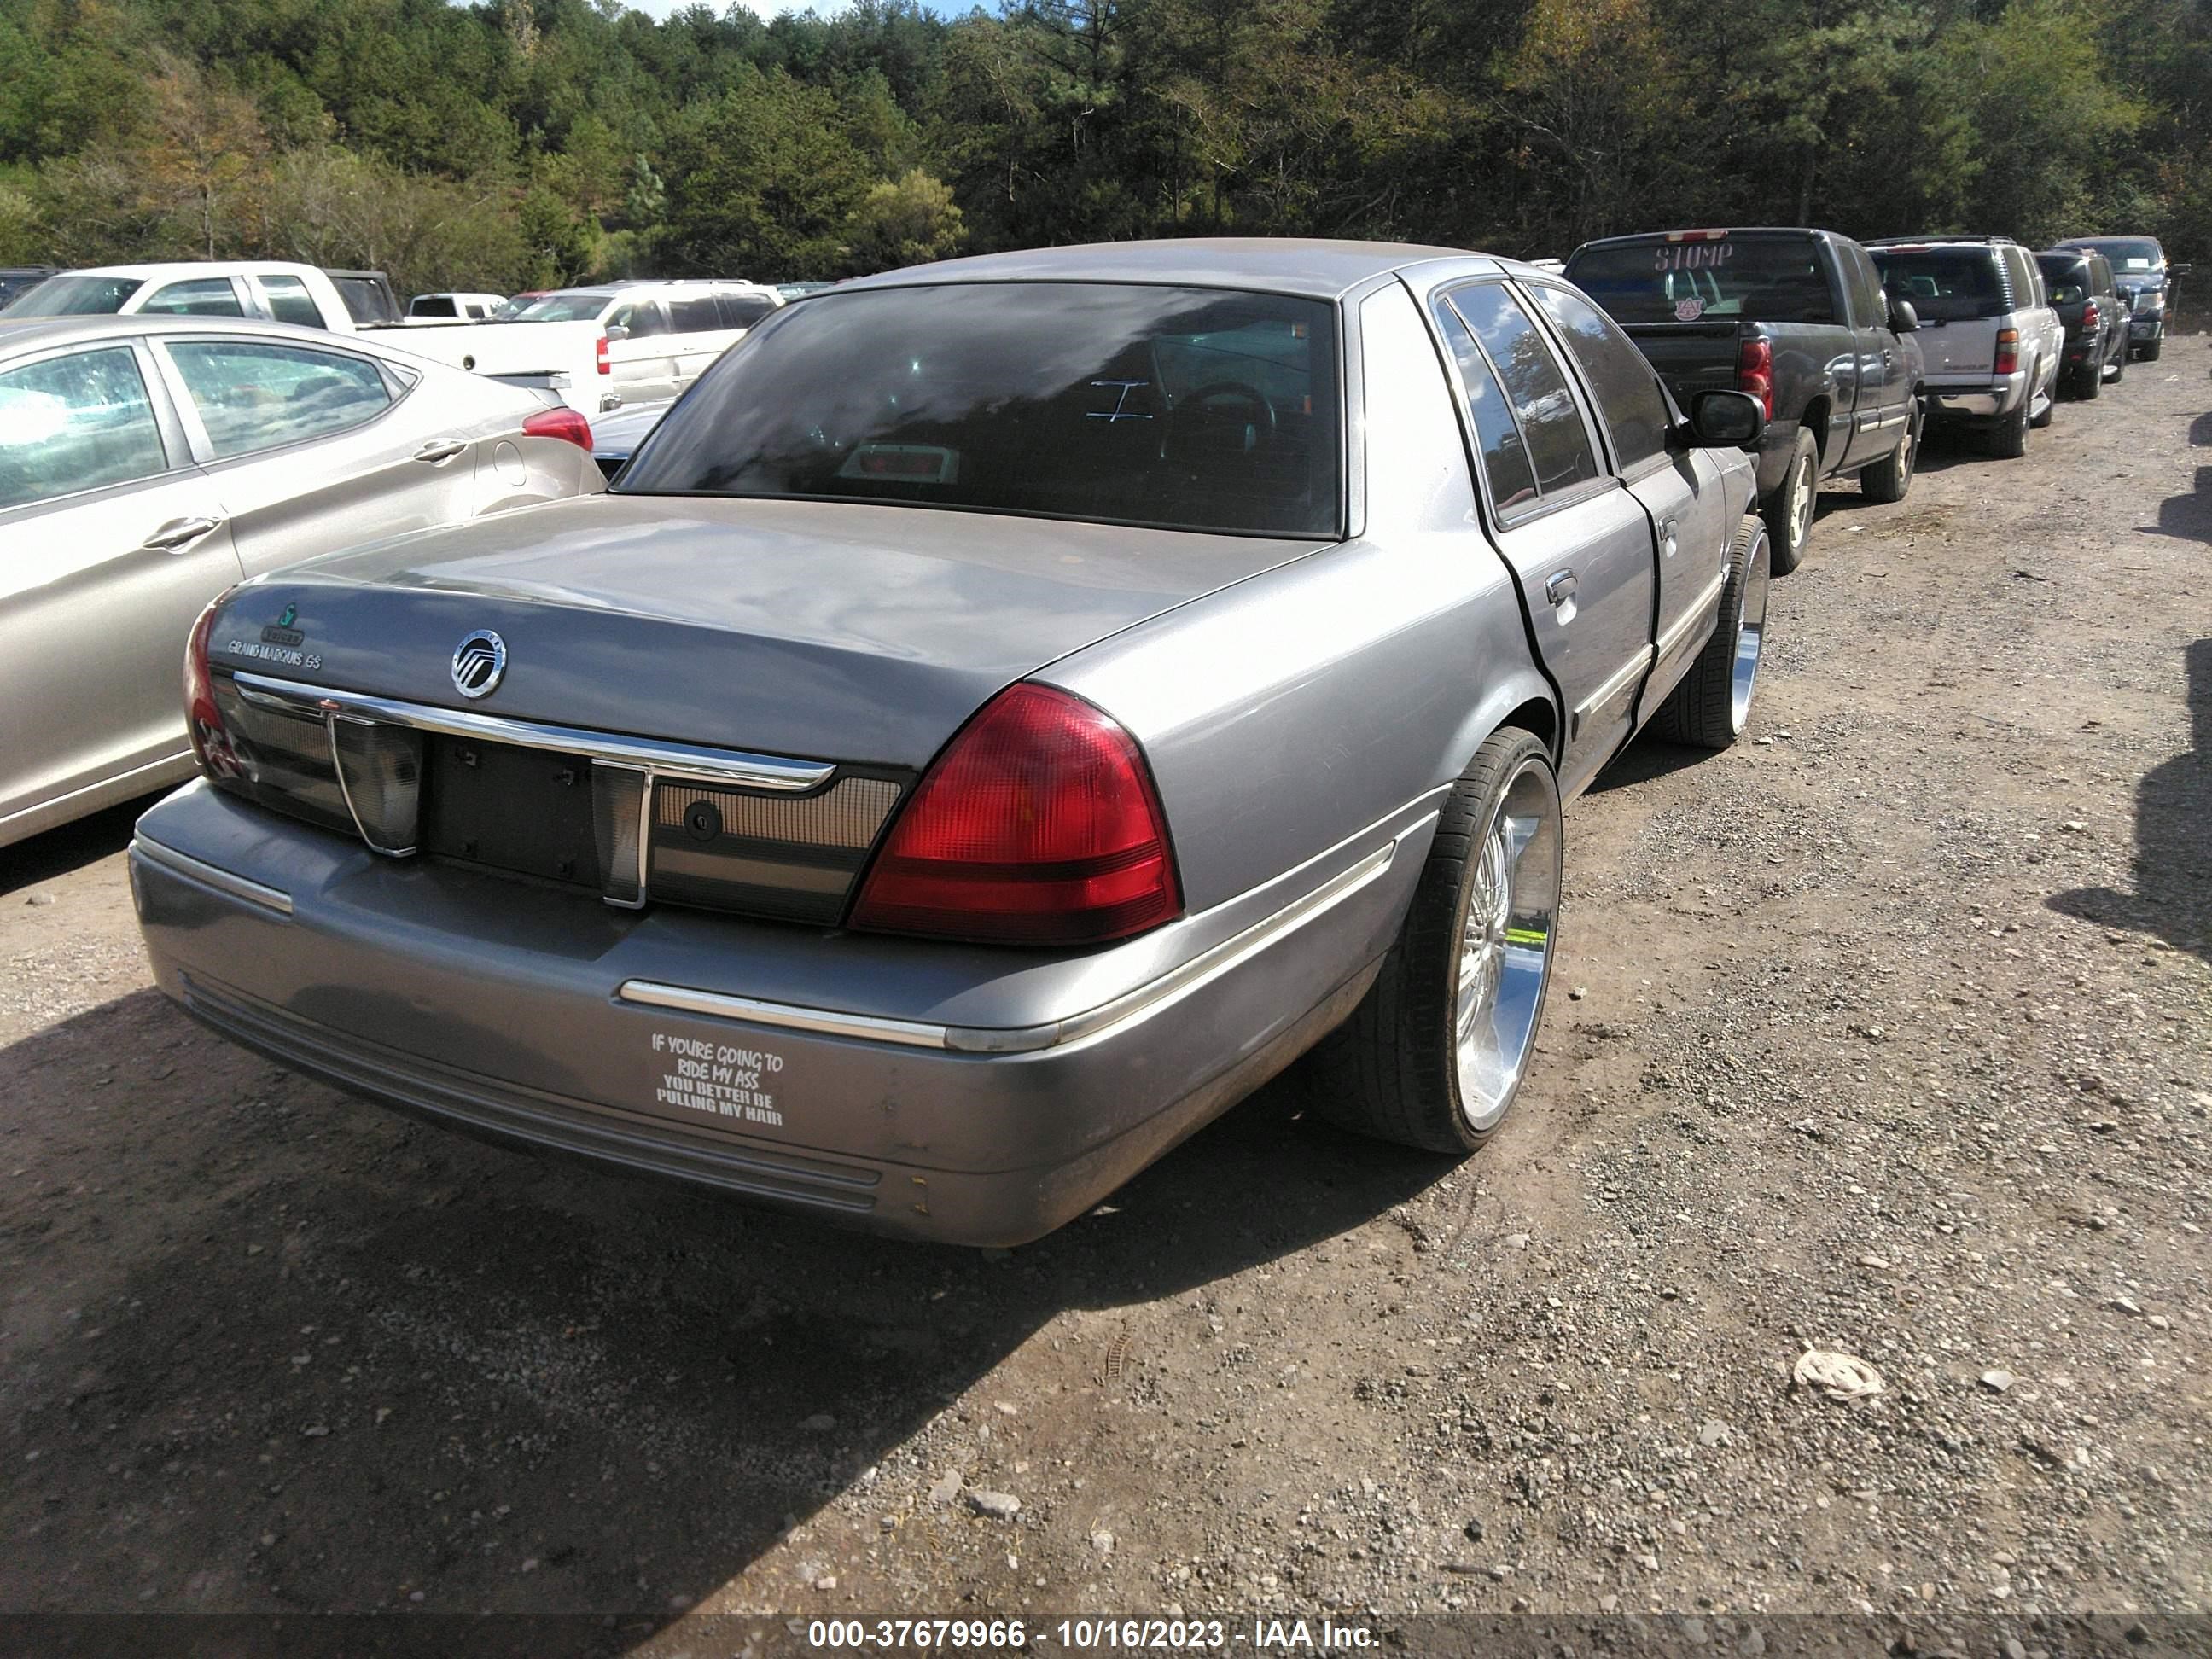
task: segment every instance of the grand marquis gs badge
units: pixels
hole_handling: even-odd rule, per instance
[[[502,678],[507,662],[507,651],[503,640],[496,632],[482,629],[465,635],[452,657],[451,678],[457,690],[466,698],[479,699],[494,691]]]

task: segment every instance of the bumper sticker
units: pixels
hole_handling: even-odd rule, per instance
[[[784,1123],[776,1080],[787,1064],[783,1056],[775,1052],[658,1031],[652,1035],[652,1048],[661,1074],[654,1096],[658,1103],[746,1123],[779,1128]]]

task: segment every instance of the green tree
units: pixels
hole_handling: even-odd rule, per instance
[[[963,216],[949,187],[917,167],[896,179],[874,185],[855,210],[846,232],[849,263],[855,271],[863,273],[939,259],[957,251],[966,235]]]
[[[805,86],[782,72],[751,73],[716,101],[684,112],[673,127],[661,171],[666,181],[666,218],[657,251],[674,273],[788,280],[835,275],[846,257],[841,236],[870,185],[863,156],[837,124],[837,99],[825,89]]]

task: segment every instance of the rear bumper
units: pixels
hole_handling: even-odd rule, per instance
[[[1304,868],[1296,894],[1267,890],[1265,914],[1191,917],[1143,939],[1075,958],[885,940],[667,910],[617,913],[593,899],[420,860],[393,864],[340,837],[271,817],[195,784],[146,814],[129,858],[134,896],[160,988],[204,1023],[258,1052],[385,1105],[497,1138],[689,1181],[882,1232],[969,1245],[1020,1243],[1068,1221],[1279,1069],[1351,1011],[1389,943],[1426,851],[1434,807],[1420,805]],[[823,969],[852,957],[850,987],[884,986],[884,959],[907,958],[904,992],[824,1006]]]
[[[2009,374],[1954,380],[1931,380],[1926,386],[1925,400],[1929,414],[1949,419],[1991,421],[2015,412],[2030,396],[2029,374],[2024,370]]]

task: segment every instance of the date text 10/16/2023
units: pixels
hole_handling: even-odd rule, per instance
[[[1000,1651],[1054,1644],[1073,1651],[1207,1651],[1238,1647],[1261,1653],[1335,1652],[1375,1646],[1375,1633],[1364,1626],[1336,1624],[1333,1620],[1254,1619],[1248,1622],[1212,1619],[1065,1619],[1033,1629],[1024,1620],[921,1619],[811,1620],[806,1628],[808,1646],[817,1649],[962,1649]]]

